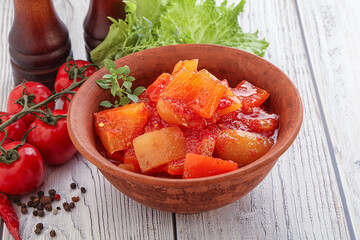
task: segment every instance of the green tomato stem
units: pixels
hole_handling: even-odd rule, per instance
[[[44,113],[44,111],[38,109],[58,99],[63,96],[67,95],[68,94],[74,95],[76,91],[71,91],[74,89],[82,85],[87,79],[87,77],[86,77],[80,81],[76,81],[78,73],[78,69],[74,69],[74,80],[72,84],[67,88],[63,90],[48,97],[48,98],[41,102],[30,107],[28,105],[28,99],[26,95],[22,96],[24,97],[24,105],[23,109],[19,112],[13,115],[11,118],[4,122],[0,124],[0,131],[4,131],[4,129],[24,116],[30,113]],[[43,112],[38,112],[41,111]]]

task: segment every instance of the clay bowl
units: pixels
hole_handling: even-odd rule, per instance
[[[152,208],[179,213],[196,213],[218,208],[238,200],[252,190],[265,178],[281,155],[286,151],[296,138],[301,126],[303,113],[301,100],[298,92],[291,80],[279,69],[265,60],[252,54],[232,48],[212,45],[185,44],[155,48],[139,52],[122,58],[116,61],[117,66],[129,65],[132,74],[136,79],[134,85],[148,87],[162,72],[171,72],[175,64],[180,60],[191,59],[195,58],[199,59],[199,69],[205,68],[220,79],[227,79],[231,87],[236,86],[241,80],[245,79],[262,88],[266,89],[271,95],[266,104],[269,110],[280,115],[280,126],[277,142],[268,153],[254,162],[235,171],[220,175],[196,179],[170,179],[153,177],[139,174],[122,169],[111,163],[98,152],[96,144],[96,137],[93,124],[93,113],[99,111],[99,102],[110,98],[109,92],[100,88],[95,82],[108,72],[104,67],[89,78],[78,91],[72,100],[68,116],[68,127],[72,141],[81,154],[99,169],[105,177],[120,191],[134,200]]]

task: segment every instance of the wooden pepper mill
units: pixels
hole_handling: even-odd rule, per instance
[[[99,45],[105,38],[109,30],[109,28],[112,23],[107,17],[109,16],[115,19],[115,20],[122,19],[124,20],[126,15],[125,12],[125,3],[121,0],[90,0],[90,3],[88,11],[83,23],[84,33],[85,47],[88,61],[92,62],[91,61],[90,56],[90,51]]]
[[[71,44],[67,28],[57,15],[53,5],[52,0],[13,0],[15,13],[14,20],[9,36],[9,49],[12,67],[16,85],[21,83],[25,79],[29,81],[36,81],[42,83],[52,90],[54,89],[54,83],[59,66],[65,62],[67,57],[71,54]]]

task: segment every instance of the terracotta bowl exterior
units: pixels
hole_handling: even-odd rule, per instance
[[[72,100],[68,116],[68,127],[72,141],[81,154],[99,169],[105,177],[118,189],[123,193],[136,201],[152,208],[179,213],[197,213],[222,207],[239,199],[251,191],[265,178],[281,155],[288,149],[295,139],[300,129],[303,115],[302,103],[297,89],[288,77],[279,69],[267,61],[252,54],[232,48],[214,45],[198,44],[185,44],[181,45],[165,46],[143,51],[124,57],[116,61],[117,66],[128,65],[132,71],[130,75],[136,78],[135,85],[148,87],[163,71],[171,73],[174,66],[179,60],[199,58],[199,69],[205,68],[220,79],[227,79],[231,87],[235,86],[241,81],[245,79],[258,86],[267,90],[271,94],[266,104],[269,110],[280,115],[280,125],[277,143],[264,156],[252,163],[235,171],[220,175],[195,179],[170,179],[147,176],[128,171],[118,167],[110,162],[99,153],[96,146],[96,137],[93,122],[93,113],[99,111],[99,103],[105,99],[110,99],[110,93],[100,88],[95,82],[108,72],[104,67],[89,78],[78,91]]]

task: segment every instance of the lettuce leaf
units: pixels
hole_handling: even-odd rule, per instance
[[[92,61],[102,67],[104,59],[108,58],[113,60],[138,51],[159,46],[167,45],[191,43],[202,43],[223,45],[241,49],[255,54],[259,56],[264,56],[268,43],[265,39],[259,39],[257,33],[244,33],[238,23],[238,15],[244,11],[245,0],[237,4],[229,5],[226,0],[217,6],[215,0],[129,0],[124,2],[127,4],[125,10],[127,13],[125,21],[111,19],[113,23],[110,28],[107,36],[101,44],[90,53]]]

